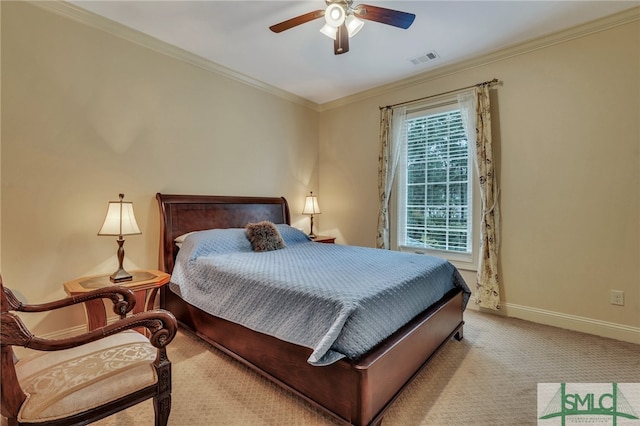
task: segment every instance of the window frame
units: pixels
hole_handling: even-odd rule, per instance
[[[406,197],[407,190],[406,173],[407,138],[406,134],[401,142],[400,151],[401,158],[394,179],[392,195],[390,204],[391,236],[391,244],[393,249],[401,251],[435,256],[447,259],[459,269],[477,271],[477,263],[480,238],[480,214],[481,208],[480,191],[477,173],[477,168],[473,163],[474,153],[470,151],[472,147],[468,144],[468,175],[467,182],[470,201],[469,206],[471,210],[469,215],[471,231],[470,242],[471,249],[470,253],[410,246],[400,244],[400,236],[403,235],[406,221],[406,212],[400,210],[407,203],[400,201]],[[406,120],[421,116],[431,115],[462,108],[457,101],[457,95],[418,104],[407,109]]]

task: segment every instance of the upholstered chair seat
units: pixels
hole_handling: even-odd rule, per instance
[[[15,366],[18,379],[27,397],[18,414],[18,421],[23,422],[46,422],[75,415],[154,385],[158,379],[153,364],[156,357],[156,350],[143,335],[135,331],[126,331],[88,344],[73,348],[54,352],[39,352],[36,356],[19,360]]]

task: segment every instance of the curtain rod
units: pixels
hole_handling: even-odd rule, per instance
[[[437,94],[419,98],[412,100],[398,103],[390,105],[378,107],[380,109],[390,108],[394,107],[408,104],[428,99],[435,97],[441,96],[457,92],[472,88],[486,85],[493,86],[499,82],[497,78],[473,85],[453,90]]]

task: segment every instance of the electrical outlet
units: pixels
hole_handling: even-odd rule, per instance
[[[610,290],[610,303],[614,305],[624,305],[624,292],[619,290]]]

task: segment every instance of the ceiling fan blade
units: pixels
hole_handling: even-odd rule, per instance
[[[364,4],[360,4],[354,8],[355,15],[359,18],[378,22],[405,29],[409,28],[415,19],[415,15],[410,13],[390,9],[374,6]]]
[[[347,25],[343,23],[338,29],[334,43],[334,54],[337,55],[347,53],[349,50],[349,40],[348,31],[346,26]]]
[[[294,27],[311,21],[324,16],[325,12],[324,10],[316,10],[290,19],[271,26],[269,27],[272,32],[279,33]]]

